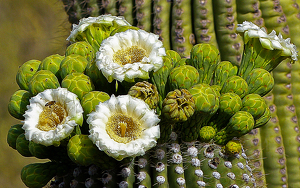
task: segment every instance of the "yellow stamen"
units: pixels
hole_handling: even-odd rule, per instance
[[[115,53],[113,58],[114,62],[115,62],[121,65],[132,64],[137,62],[141,62],[141,61],[146,55],[146,50],[143,49],[138,47],[139,46],[133,46],[128,48],[120,50],[119,50]]]
[[[139,121],[133,117],[128,116],[120,113],[116,113],[110,117],[107,124],[106,125],[106,129],[107,133],[111,138],[117,142],[122,143],[127,143],[133,140],[134,140],[138,139],[141,135],[142,131],[142,127]]]
[[[59,104],[54,101],[47,102],[44,108],[39,117],[39,121],[37,127],[39,129],[43,131],[46,131],[55,130],[57,126],[58,125],[64,122],[66,117],[67,117],[67,113],[65,109]]]

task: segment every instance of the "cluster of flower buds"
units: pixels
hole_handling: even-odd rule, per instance
[[[8,133],[7,143],[25,157],[32,156],[52,161],[44,164],[31,164],[22,169],[22,179],[28,187],[42,187],[55,176],[67,177],[70,172],[62,169],[75,169],[71,176],[75,179],[65,178],[59,183],[59,187],[79,187],[83,181],[86,187],[95,187],[101,185],[108,187],[132,185],[136,183],[143,187],[150,187],[156,185],[196,187],[200,186],[235,187],[242,186],[249,187],[255,184],[251,177],[251,169],[244,167],[248,162],[238,139],[252,130],[267,123],[271,116],[270,111],[263,98],[273,87],[274,81],[270,72],[285,58],[297,59],[295,47],[287,40],[282,39],[281,35],[269,34],[251,23],[245,22],[238,27],[237,31],[244,32],[245,46],[241,67],[237,67],[228,61],[220,61],[220,53],[215,46],[208,44],[198,44],[193,47],[188,58],[181,58],[177,52],[165,49],[158,36],[132,26],[124,18],[108,15],[103,16],[84,18],[73,29],[68,39],[71,43],[64,55],[52,55],[42,60],[30,60],[20,67],[16,78],[20,89],[13,94],[10,100],[8,109],[12,116],[23,121],[22,123],[12,126]],[[80,167],[89,167],[89,178],[80,172]],[[154,166],[148,162],[152,160],[156,169],[150,170]],[[232,168],[232,162],[237,166]],[[98,168],[94,174],[93,168]]]

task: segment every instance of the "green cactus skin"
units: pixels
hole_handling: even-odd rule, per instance
[[[259,0],[252,0],[246,1],[240,0],[236,0],[237,9],[236,7],[237,15],[237,19],[238,23],[241,23],[245,21],[249,21],[254,23],[260,27],[263,27],[264,25],[264,21],[262,17],[262,13],[260,9],[260,4]]]
[[[136,23],[137,27],[144,30],[149,31],[152,29],[152,14],[151,16],[152,8],[152,1],[150,0],[135,0],[135,13]]]
[[[14,149],[16,149],[16,141],[19,135],[25,132],[22,128],[23,124],[18,124],[11,126],[11,127],[8,132],[7,139],[7,141],[8,145]]]
[[[235,67],[231,62],[227,61],[221,61],[217,66],[214,73],[213,82],[214,85],[218,85],[222,87],[221,88],[223,87],[224,83],[228,78],[232,76],[236,76],[237,74],[238,69],[236,65]]]
[[[270,121],[264,126],[260,128],[261,141],[263,156],[267,158],[267,160],[264,160],[264,167],[266,175],[266,182],[269,187],[280,187],[284,186],[288,187],[288,181],[287,183],[288,178],[287,169],[287,159],[285,153],[285,149],[283,141],[282,129],[280,125],[278,113],[277,109],[274,103],[274,97],[275,93],[269,95],[265,98],[268,105],[271,111],[272,116]],[[267,140],[263,140],[263,138],[271,138]]]
[[[220,92],[221,94],[231,92],[235,93],[241,97],[239,98],[242,98],[247,94],[248,90],[248,85],[246,81],[242,78],[238,76],[231,76],[225,81],[223,86]]]
[[[108,1],[107,1],[101,4],[100,8],[102,9],[104,15],[105,14],[109,14],[116,15],[117,11],[116,7],[117,1],[115,0],[110,0]]]
[[[25,137],[25,133],[23,133],[19,135],[16,140],[16,149],[22,156],[27,157],[31,157],[32,155],[30,151],[29,150],[29,142]]]
[[[45,163],[36,163],[30,164],[24,167],[23,168],[21,172],[21,178],[25,185],[31,188],[39,188],[44,186],[56,175],[58,170],[59,170],[59,165],[53,162],[49,162]]]
[[[95,58],[95,53],[96,53],[91,45],[85,41],[80,41],[75,43],[74,43],[67,47],[65,54],[65,56],[68,56],[72,54],[77,54],[82,56],[85,57],[88,62],[93,61]]]
[[[208,44],[198,44],[194,46],[193,47],[190,53],[190,59],[186,62],[190,65],[194,67],[198,70],[200,79],[199,78],[199,83],[201,83],[210,84],[216,68],[220,60],[220,56],[219,51],[215,46]]]
[[[177,1],[173,1],[172,10],[171,8],[172,13],[171,30],[171,43],[172,49],[173,49],[179,53],[182,57],[188,57],[190,51],[195,43],[195,37],[193,33],[192,32],[192,15],[190,14],[191,6],[191,1],[189,0],[175,0]]]
[[[29,90],[30,92],[33,96],[47,89],[55,89],[61,86],[60,85],[58,78],[50,71],[48,70],[39,70],[33,75],[28,84]]]
[[[131,24],[133,24],[134,17],[133,16],[133,6],[134,8],[133,1],[131,0],[120,0],[119,2],[119,6],[118,13],[119,15],[125,17],[127,21]]]
[[[248,91],[249,95],[251,93],[260,94],[258,95],[263,96],[270,92],[274,86],[274,81],[273,77],[269,72],[264,69],[258,68],[254,68],[249,74],[246,79],[246,81],[248,85]]]
[[[74,0],[62,0],[62,3],[63,1],[65,11],[68,15],[68,19],[70,23],[75,23],[77,24],[79,20],[80,18],[81,20],[81,15],[78,15],[76,12],[76,7],[74,7]]]
[[[175,67],[170,73],[168,78],[169,86],[170,90],[181,89],[188,89],[192,87],[194,85],[198,83],[199,83],[199,74],[196,68],[192,66],[188,65],[182,65],[184,66]]]
[[[10,114],[11,115],[17,119],[24,120],[24,116],[23,115],[27,109],[27,105],[29,105],[29,100],[32,96],[31,93],[25,90],[18,90],[12,95],[8,104],[8,110]]]
[[[82,97],[81,104],[84,110],[84,118],[87,119],[87,114],[88,114],[95,110],[96,105],[97,105],[101,102],[103,102],[109,99],[110,97],[107,93],[99,91],[91,91],[87,93]]]
[[[121,162],[121,165],[118,171],[121,174],[118,174],[120,180],[118,184],[119,184],[119,187],[125,187],[132,188],[134,187],[135,179],[134,168],[135,166],[134,161],[135,163],[134,158],[128,158],[124,165],[124,161]]]
[[[26,90],[30,89],[28,87],[29,82],[32,77],[36,72],[37,71],[39,66],[41,62],[42,61],[36,60],[30,60],[21,65],[17,73],[16,77],[16,81],[20,88],[21,89]]]
[[[76,94],[80,100],[81,100],[84,95],[89,92],[93,90],[94,90],[94,86],[89,77],[81,73],[72,73],[68,75],[62,80],[61,86],[64,88],[66,88],[70,91]]]
[[[214,20],[213,9],[212,5],[213,5],[212,0],[206,0],[204,1],[193,1],[192,9],[193,15],[193,27],[194,31],[193,32],[195,33],[196,43],[209,43],[218,46],[216,39],[216,37],[214,25]]]
[[[171,17],[170,13],[171,7],[171,1],[167,0],[155,0],[153,3],[154,18],[153,19],[153,33],[159,35],[159,39],[163,42],[163,46],[167,49],[171,49],[170,45],[170,28],[169,28]]]
[[[88,60],[84,57],[80,55],[76,54],[71,54],[67,56],[62,60],[60,68],[60,74],[62,79],[63,79],[68,75],[75,72],[82,73],[83,73],[86,68],[87,64],[88,64]],[[76,44],[75,42],[74,44]]]
[[[136,181],[138,185],[139,186],[150,187],[152,186],[151,181],[151,170],[150,165],[149,156],[145,155],[147,156],[143,156],[137,157],[136,162],[137,160],[137,166]]]
[[[226,60],[231,62],[236,65],[239,65],[242,59],[243,41],[240,35],[237,35],[235,32],[237,25],[236,0],[214,0],[213,3],[214,20],[215,26],[215,30],[219,48],[221,55],[221,60]]]
[[[168,164],[167,153],[167,144],[161,144],[157,145],[153,150],[154,154],[153,155],[153,165],[156,167],[152,169],[152,173],[151,175],[152,179],[152,183],[153,187],[158,188],[165,188],[169,187],[168,180],[168,169],[166,164]],[[165,181],[160,181],[163,180]]]
[[[253,168],[252,174],[253,172],[253,177],[256,181],[256,186],[259,187],[263,187],[267,185],[266,182],[266,175],[264,167],[263,150],[262,148],[261,135],[260,136],[261,129],[254,129],[242,137],[241,138],[241,142],[244,148],[248,148],[244,150],[249,159],[249,166]]]

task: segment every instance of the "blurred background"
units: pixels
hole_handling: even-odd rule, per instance
[[[71,26],[68,22],[62,2],[58,0],[0,0],[0,95],[0,112],[1,116],[0,121],[0,188],[19,188],[26,187],[22,182],[20,178],[21,169],[26,165],[35,162],[44,162],[32,157],[23,157],[15,150],[9,147],[6,140],[8,129],[13,125],[21,122],[8,114],[7,107],[10,97],[18,88],[15,78],[19,66],[25,62],[32,59],[42,60],[46,57],[53,54],[58,54],[63,55],[67,44],[66,39],[69,34]]]

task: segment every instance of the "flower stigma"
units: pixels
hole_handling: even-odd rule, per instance
[[[140,48],[137,46],[133,46],[128,48],[119,50],[115,53],[113,58],[114,62],[118,63],[120,65],[132,64],[134,63],[141,62],[144,57],[146,57],[146,50],[142,49],[144,48]]]
[[[110,117],[107,124],[106,129],[107,132],[110,137],[117,142],[122,143],[128,143],[133,140],[135,140],[141,136],[142,130],[141,125],[138,120],[134,119],[133,117],[129,117],[123,114],[119,113],[117,113]]]

